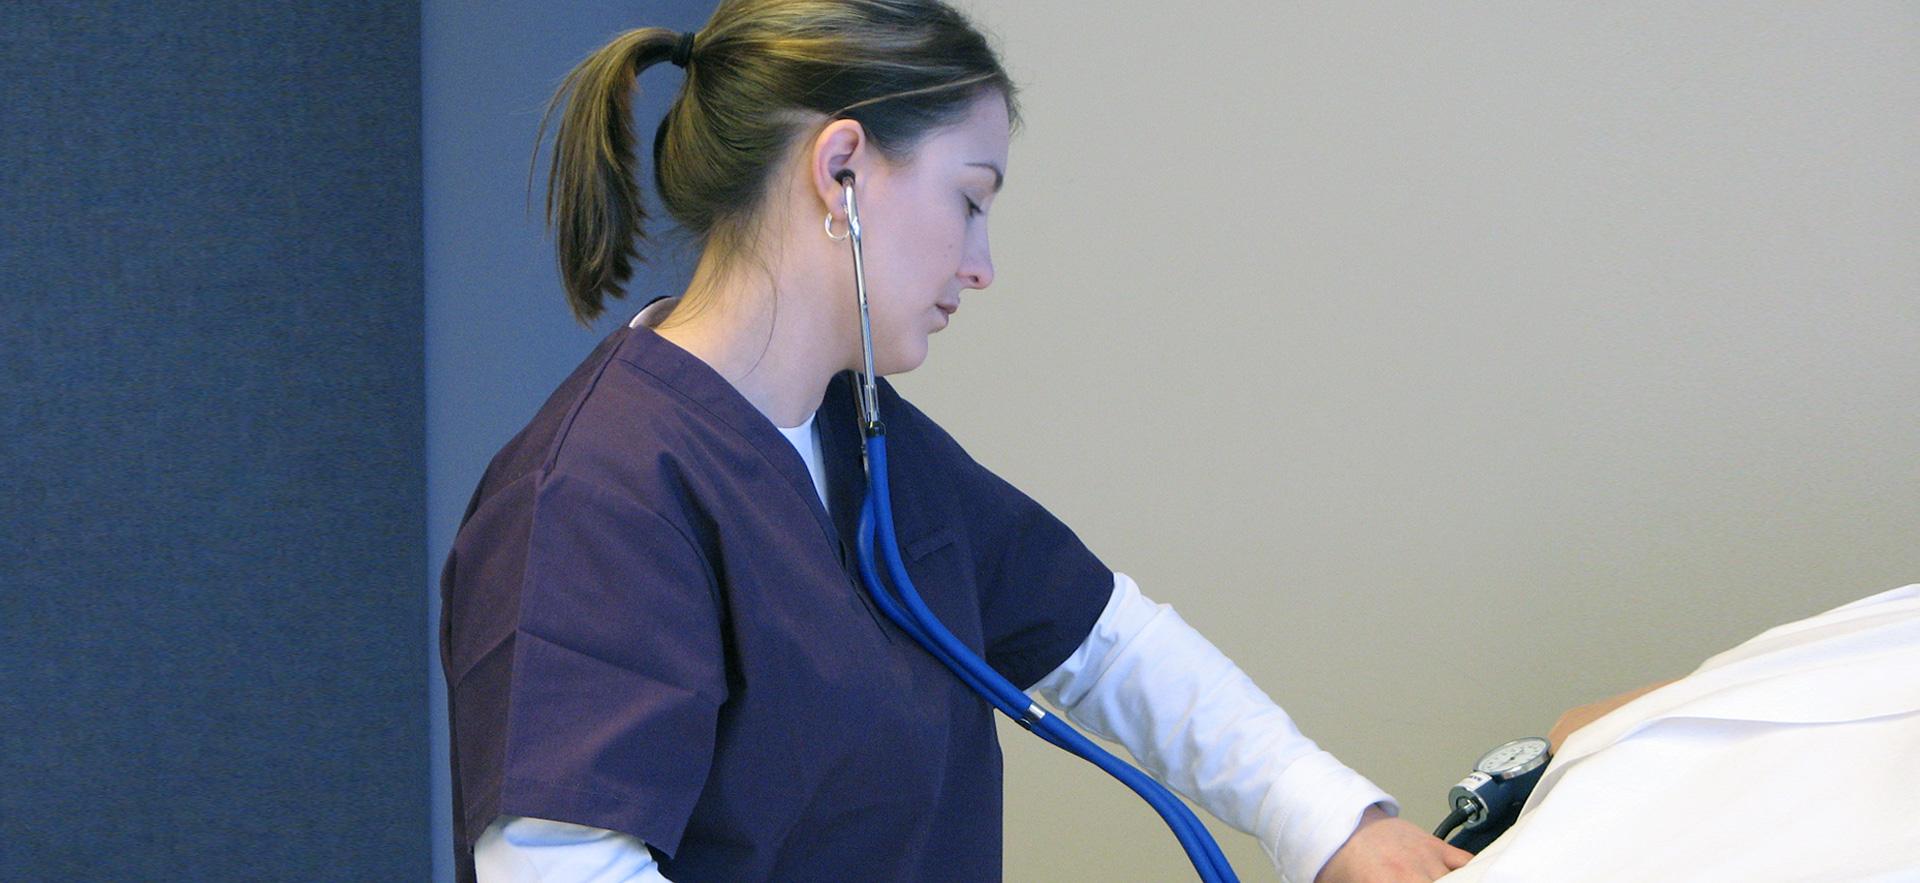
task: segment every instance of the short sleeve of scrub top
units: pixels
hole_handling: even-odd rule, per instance
[[[960,565],[971,568],[980,590],[982,639],[988,664],[1024,691],[1064,662],[1088,635],[1113,592],[1113,575],[1063,522],[1013,485],[975,462],[944,430],[888,387],[881,406],[886,419],[891,463],[912,475],[894,477],[892,485],[904,557],[932,568],[946,543],[953,542],[944,557],[965,553]],[[905,539],[911,516],[901,513],[904,483],[910,487],[918,510],[940,513],[948,526],[927,528],[924,538],[909,544]],[[896,439],[911,432],[916,447],[925,446],[928,465],[895,459]]]
[[[472,880],[472,842],[497,814],[551,819],[629,833],[646,842],[669,880],[996,879],[1000,878],[1002,761],[990,707],[879,614],[859,584],[851,549],[864,482],[851,371],[833,378],[817,416],[831,507],[823,507],[803,459],[773,425],[711,368],[647,328],[622,328],[607,337],[488,465],[442,571],[441,655],[448,684],[458,880]],[[1060,521],[969,457],[949,435],[882,381],[881,409],[888,428],[896,527],[908,569],[923,597],[950,630],[1016,684],[1027,688],[1065,660],[1089,633],[1112,593],[1113,575]]]

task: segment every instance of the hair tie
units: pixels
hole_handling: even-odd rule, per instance
[[[694,32],[684,32],[679,35],[678,40],[672,50],[670,60],[673,65],[682,68],[686,68],[690,62],[695,36]]]

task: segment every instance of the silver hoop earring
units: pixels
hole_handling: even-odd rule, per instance
[[[826,234],[829,238],[835,241],[845,241],[851,233],[851,229],[838,235],[835,235],[832,227],[832,223],[834,219],[831,212],[827,212],[825,219],[824,226]]]

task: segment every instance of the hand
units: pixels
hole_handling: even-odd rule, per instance
[[[1572,733],[1623,705],[1643,695],[1673,682],[1669,680],[1656,683],[1603,700],[1574,708],[1564,713],[1556,722],[1547,737],[1552,750],[1557,752]]]
[[[1317,875],[1314,883],[1399,883],[1404,880],[1428,883],[1466,864],[1473,855],[1449,845],[1405,820],[1389,816],[1375,804],[1366,810],[1354,832]]]

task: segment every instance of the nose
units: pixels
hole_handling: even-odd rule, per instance
[[[994,279],[994,270],[991,258],[986,246],[983,244],[974,249],[969,249],[967,258],[960,268],[959,276],[968,289],[987,289]]]

